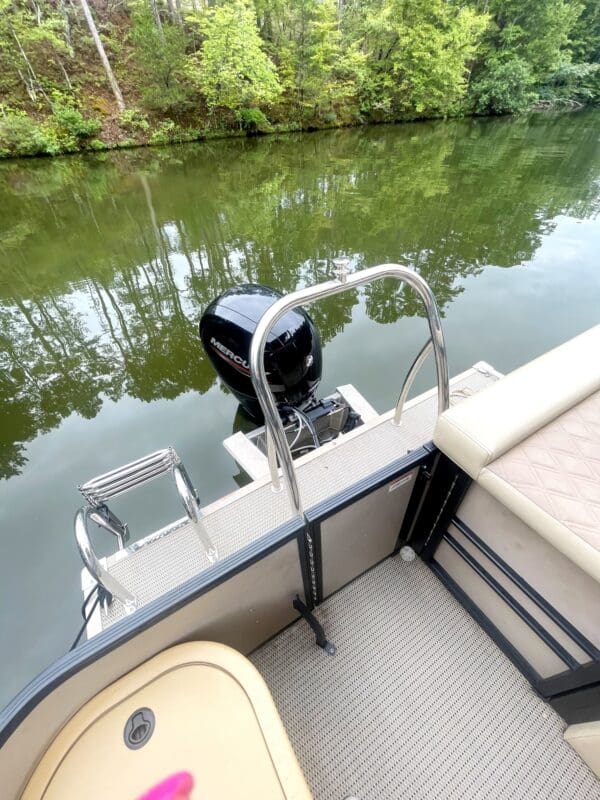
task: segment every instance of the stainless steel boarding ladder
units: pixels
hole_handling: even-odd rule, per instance
[[[85,566],[97,583],[123,604],[127,613],[133,612],[137,606],[137,597],[109,572],[95,553],[90,540],[88,525],[90,520],[111,533],[117,538],[119,550],[124,550],[129,534],[128,527],[106,506],[106,501],[114,498],[170,472],[173,476],[180,497],[188,517],[194,528],[210,562],[214,563],[218,558],[218,553],[202,522],[199,501],[185,467],[174,449],[170,447],[155,452],[97,477],[78,487],[89,504],[77,510],[75,518],[75,536],[78,548]]]
[[[276,301],[261,317],[252,339],[250,353],[250,370],[253,385],[264,415],[267,437],[267,452],[273,489],[279,491],[281,487],[278,464],[281,468],[291,504],[295,514],[304,516],[293,459],[275,401],[269,387],[264,364],[265,345],[272,328],[288,311],[311,302],[388,277],[394,278],[409,285],[423,301],[431,335],[411,366],[403,384],[391,424],[400,426],[403,406],[413,381],[429,352],[434,351],[437,379],[438,414],[449,408],[449,382],[446,350],[440,318],[434,296],[427,282],[410,267],[397,264],[384,264],[348,274],[346,259],[335,259],[337,279],[293,292]]]

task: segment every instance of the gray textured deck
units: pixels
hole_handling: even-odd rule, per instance
[[[306,624],[298,622],[251,656],[270,687],[296,753],[317,800],[340,800],[354,794],[359,800],[493,798],[577,800],[600,797],[600,784],[562,737],[564,722],[531,690],[527,682],[421,561],[406,563],[395,557],[384,562],[325,602],[317,611],[330,639],[338,646],[337,654],[330,658],[316,647]]]

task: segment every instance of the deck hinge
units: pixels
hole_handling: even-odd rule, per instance
[[[297,594],[293,602],[293,607],[297,610],[310,626],[315,635],[317,645],[323,649],[329,655],[334,655],[336,652],[336,646],[331,642],[327,640],[323,626],[319,622],[316,618],[302,601]]]

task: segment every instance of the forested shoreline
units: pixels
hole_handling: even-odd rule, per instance
[[[535,109],[573,109],[600,102],[600,2],[596,0],[271,0],[225,0],[215,3],[198,0],[0,0],[0,157],[44,155],[147,144],[162,144],[228,135],[261,133],[477,114],[513,114]]]

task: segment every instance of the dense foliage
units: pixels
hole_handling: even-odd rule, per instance
[[[378,121],[470,114],[520,113],[531,108],[576,108],[600,100],[600,3],[596,0],[220,0],[0,0],[0,156],[47,154],[149,142],[184,141],[236,131],[254,133],[277,129],[304,129]]]

